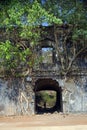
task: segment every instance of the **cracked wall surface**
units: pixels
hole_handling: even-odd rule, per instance
[[[6,80],[0,79],[0,115],[26,115],[35,114],[35,93],[32,88],[33,88],[31,83],[27,82],[26,82],[22,79],[16,79]],[[64,81],[61,79],[56,79],[56,80],[59,84],[59,85],[62,89],[62,98],[61,102],[63,106],[63,112],[66,113],[87,113],[87,76],[76,76],[78,77],[74,77],[66,81]]]
[[[16,79],[10,81],[9,79],[8,81],[2,80],[0,78],[0,115],[28,115],[32,113],[33,115],[34,113],[34,95],[33,91],[31,87],[31,85],[27,84],[24,82],[22,81],[24,80]]]
[[[81,76],[83,77],[79,77],[72,79],[65,83],[65,88],[63,92],[63,104],[64,112],[70,112],[74,113],[79,112],[87,112],[87,76]]]

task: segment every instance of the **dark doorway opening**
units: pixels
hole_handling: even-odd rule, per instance
[[[63,108],[62,110],[62,92],[61,88],[56,80],[48,79],[40,79],[36,81],[35,88],[35,112],[40,114],[47,113],[54,113],[55,111],[60,112],[62,112]]]

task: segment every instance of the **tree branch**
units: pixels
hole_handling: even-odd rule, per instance
[[[73,63],[76,59],[87,47],[87,44],[85,47],[80,50],[79,51],[72,59],[67,69],[67,73],[66,71],[67,74],[69,72],[71,68]]]

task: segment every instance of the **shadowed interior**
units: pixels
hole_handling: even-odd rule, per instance
[[[36,113],[46,113],[47,112],[52,113],[56,111],[58,112],[62,112],[62,91],[60,86],[59,88],[59,85],[57,81],[52,79],[40,79],[36,81],[35,88],[35,96],[36,94],[35,98],[36,96],[35,101],[35,109]],[[51,91],[55,91],[56,93],[56,98],[55,105],[54,106],[50,108],[46,108],[45,106],[45,108],[41,107],[38,106],[38,103],[39,99],[37,97],[37,93],[40,92],[41,91],[45,92],[46,91],[50,92]]]

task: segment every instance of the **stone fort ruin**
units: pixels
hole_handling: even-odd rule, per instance
[[[55,103],[53,107],[48,109],[47,112],[50,112],[52,109],[52,112],[74,113],[87,113],[87,45],[82,46],[79,45],[77,53],[74,55],[75,49],[73,44],[70,38],[65,40],[65,38],[67,31],[71,27],[65,26],[57,27],[55,33],[53,26],[52,26],[44,28],[47,33],[46,33],[39,42],[40,43],[36,46],[34,51],[37,55],[37,57],[42,56],[42,61],[40,64],[33,66],[31,73],[29,73],[26,77],[18,78],[12,78],[8,79],[1,76],[0,81],[0,115],[28,115],[38,113],[39,109],[37,95],[38,92],[43,91],[47,91],[49,92],[54,91],[56,94],[56,99]],[[2,32],[0,35],[0,39],[2,39]],[[40,110],[45,111],[45,107]],[[67,53],[66,54],[61,52],[65,51]],[[62,56],[60,55],[58,54],[62,54]],[[81,41],[76,41],[79,42]]]

